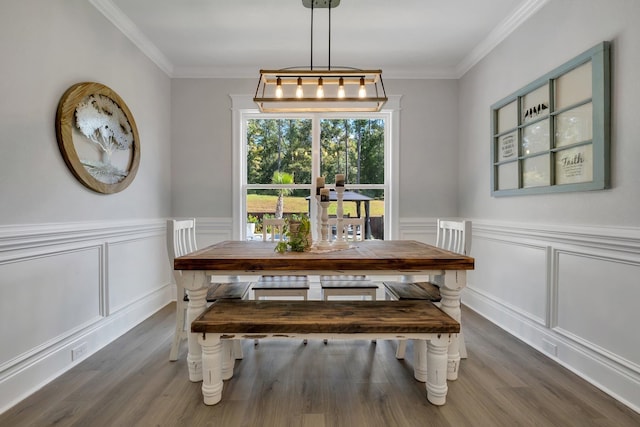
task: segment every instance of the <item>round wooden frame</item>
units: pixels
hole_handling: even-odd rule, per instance
[[[132,113],[119,95],[108,87],[99,83],[91,82],[82,82],[71,86],[63,95],[58,105],[56,116],[56,133],[58,145],[65,162],[75,177],[88,188],[94,191],[105,194],[112,194],[124,190],[133,180],[137,172],[140,160],[140,148],[138,131]],[[117,104],[125,115],[131,127],[133,136],[132,153],[127,176],[117,183],[113,184],[104,183],[93,177],[82,164],[77,153],[73,140],[74,116],[76,108],[87,96],[96,94],[103,95],[109,98]]]

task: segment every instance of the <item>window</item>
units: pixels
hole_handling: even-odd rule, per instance
[[[256,112],[255,107],[245,110],[235,109],[237,100],[234,98],[234,168],[234,237],[243,239],[260,238],[262,218],[281,215],[285,217],[297,213],[308,214],[314,222],[317,212],[310,212],[309,199],[314,188],[316,176],[325,176],[327,187],[334,187],[336,174],[343,173],[346,179],[344,205],[344,216],[366,217],[366,238],[389,239],[393,232],[392,171],[396,170],[392,163],[391,124],[392,114],[388,112],[343,114],[267,114]],[[336,207],[334,202],[329,211],[330,215],[336,215]]]

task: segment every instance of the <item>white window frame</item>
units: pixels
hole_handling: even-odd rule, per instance
[[[396,239],[398,235],[398,187],[399,173],[398,161],[400,96],[390,96],[384,108],[380,113],[329,113],[287,114],[287,117],[312,119],[312,177],[319,176],[320,166],[319,146],[320,136],[320,128],[319,123],[321,119],[360,118],[376,118],[385,120],[385,156],[384,160],[385,168],[384,184],[346,184],[348,188],[362,189],[371,188],[383,188],[385,192],[385,209],[384,232],[386,240]],[[250,95],[230,95],[232,102],[232,141],[233,145],[232,156],[232,214],[232,238],[240,240],[245,239],[246,235],[245,223],[247,214],[245,193],[248,187],[253,188],[261,188],[266,186],[254,185],[248,186],[246,179],[247,162],[246,143],[246,123],[248,119],[257,118],[282,118],[282,114],[274,114],[260,113]],[[287,186],[293,188],[308,188],[311,192],[315,183],[313,179],[309,184]],[[265,187],[273,188],[272,184]]]

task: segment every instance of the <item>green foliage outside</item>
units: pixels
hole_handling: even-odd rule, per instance
[[[311,173],[312,157],[311,153],[312,139],[311,131],[312,123],[311,119],[253,119],[247,121],[247,183],[252,184],[273,184],[275,174],[283,172],[295,177],[295,184],[313,184]],[[324,119],[320,121],[321,131],[321,175],[325,176],[327,184],[334,183],[336,173],[345,173],[347,184],[384,184],[384,121],[380,119]]]
[[[321,175],[325,176],[327,183],[335,183],[335,174],[343,172],[346,176],[346,184],[384,184],[384,121],[377,119],[326,119],[321,121]]]

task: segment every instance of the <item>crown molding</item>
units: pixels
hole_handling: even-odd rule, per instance
[[[163,71],[171,78],[254,78],[258,73],[258,69],[217,67],[181,67],[171,63],[168,59],[111,0],[87,0],[128,38]],[[516,29],[551,0],[524,0],[514,12],[497,25],[491,33],[484,39],[456,66],[452,68],[426,68],[415,71],[411,70],[391,70],[385,72],[385,77],[393,79],[459,79],[475,65],[487,55]]]
[[[89,0],[89,2],[134,44],[143,53],[161,69],[166,74],[170,77],[172,77],[174,66],[171,62],[158,48],[155,44],[151,42],[129,18],[110,0]]]
[[[507,17],[494,28],[485,39],[484,39],[460,62],[456,68],[456,78],[460,78],[504,40],[514,31],[551,0],[525,0],[511,15]]]

